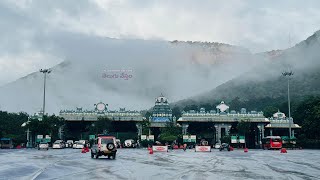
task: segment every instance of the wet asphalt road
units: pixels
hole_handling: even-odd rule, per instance
[[[0,179],[78,179],[147,179],[159,179],[163,180],[168,179],[184,179],[182,180],[194,179],[198,180],[205,179],[303,179],[320,179],[320,150],[288,150],[288,154],[282,154],[278,151],[266,150],[250,150],[247,154],[241,150],[237,150],[230,152],[225,151],[221,152],[216,150],[207,153],[203,152],[176,150],[168,152],[156,152],[150,155],[146,149],[118,149],[117,160],[111,160],[104,157],[97,159],[91,159],[89,153],[84,154],[78,149],[52,149],[39,151],[35,149],[22,149],[20,150],[0,150]]]

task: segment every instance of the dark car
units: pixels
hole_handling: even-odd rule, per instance
[[[227,143],[222,143],[219,149],[220,151],[225,150],[231,151],[230,150],[230,145]]]

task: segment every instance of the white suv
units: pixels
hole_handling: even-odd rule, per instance
[[[100,135],[95,139],[94,143],[91,148],[91,158],[93,158],[95,157],[96,159],[103,155],[104,156],[108,156],[108,158],[112,157],[114,159],[116,158],[117,146],[116,139],[114,136]]]
[[[63,140],[57,140],[53,143],[52,148],[55,149],[60,149],[65,148],[65,145]]]
[[[129,140],[125,140],[124,145],[124,147],[129,148],[135,148],[135,141],[132,139],[127,139]]]

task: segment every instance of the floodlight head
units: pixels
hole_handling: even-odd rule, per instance
[[[25,127],[26,126],[26,122],[24,122],[21,126],[21,127]]]
[[[281,74],[284,76],[292,76],[294,73],[291,71],[286,71]]]

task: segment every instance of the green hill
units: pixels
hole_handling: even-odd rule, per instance
[[[278,53],[260,53],[255,55],[257,60],[267,58],[268,60],[261,65],[253,67],[251,70],[223,84],[208,92],[174,103],[173,106],[177,106],[187,110],[191,108],[191,105],[201,106],[214,107],[220,100],[229,103],[230,108],[239,111],[240,107],[245,107],[251,110],[262,110],[268,106],[276,106],[286,112],[287,92],[287,79],[282,76],[282,72],[289,70],[294,72],[294,74],[291,78],[290,83],[290,92],[293,105],[301,101],[307,96],[316,96],[320,95],[320,30],[308,38],[291,48],[281,51],[275,51]]]

